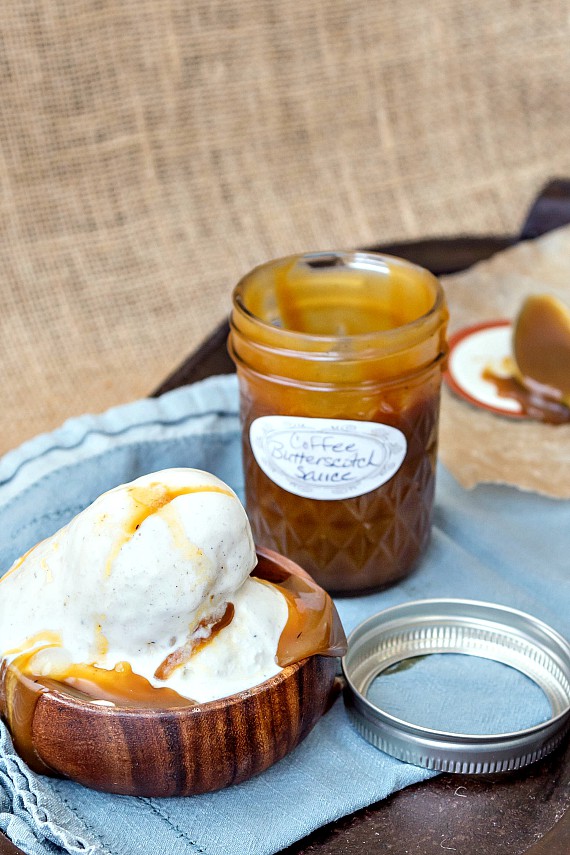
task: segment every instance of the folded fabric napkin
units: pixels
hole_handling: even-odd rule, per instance
[[[394,791],[431,776],[430,772],[395,760],[369,745],[351,727],[340,699],[295,751],[259,777],[216,793],[190,798],[153,799],[116,796],[91,791],[69,781],[38,777],[15,754],[3,724],[0,735],[0,828],[27,853],[90,853],[94,855],[195,855],[267,855],[287,846],[322,825],[383,798]],[[190,387],[114,409],[102,415],[74,419],[55,432],[34,439],[0,460],[0,567],[5,571],[14,559],[40,539],[51,534],[106,489],[150,471],[172,466],[193,466],[213,471],[243,495],[236,378],[216,377]],[[486,486],[467,493],[441,468],[432,541],[416,572],[401,584],[376,595],[336,601],[347,632],[371,613],[405,601],[427,597],[461,597],[494,601],[527,611],[546,621],[564,635],[570,635],[570,578],[568,552],[569,504],[499,486]],[[501,673],[490,689],[484,663],[471,657],[431,657],[415,667],[384,679],[383,700],[395,713],[464,731],[494,732],[515,729],[545,719],[550,711],[540,690],[517,672],[490,664]]]

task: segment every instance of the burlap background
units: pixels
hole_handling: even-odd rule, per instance
[[[566,0],[256,0],[4,0],[0,9],[0,149],[1,451],[84,410],[95,411],[148,393],[228,312],[230,287],[252,264],[295,250],[357,245],[423,235],[516,231],[532,197],[549,176],[570,174],[570,15]]]

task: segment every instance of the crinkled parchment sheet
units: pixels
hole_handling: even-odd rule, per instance
[[[496,415],[461,400],[443,386],[440,428],[440,459],[464,487],[471,488],[482,482],[502,483],[557,498],[570,498],[570,424],[554,426],[529,420],[516,420]],[[450,310],[450,334],[460,328],[482,321],[515,317],[524,298],[531,294],[552,293],[570,305],[570,227],[564,227],[533,241],[524,242],[506,250],[462,273],[442,278]]]

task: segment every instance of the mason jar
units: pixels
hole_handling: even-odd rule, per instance
[[[297,255],[265,263],[247,274],[235,288],[228,348],[238,370],[246,504],[256,542],[284,554],[302,566],[331,594],[356,594],[376,590],[399,580],[410,572],[426,548],[430,535],[435,482],[441,376],[447,354],[446,329],[448,314],[441,284],[429,271],[394,257],[362,252],[332,252]]]

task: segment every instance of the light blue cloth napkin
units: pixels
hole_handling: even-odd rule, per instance
[[[249,782],[210,795],[176,799],[145,799],[99,794],[67,781],[39,777],[30,772],[14,752],[3,724],[0,733],[0,826],[26,853],[91,853],[95,855],[265,855],[276,852],[321,826],[432,774],[396,760],[371,747],[351,728],[340,699],[299,748],[271,769]],[[193,466],[211,470],[243,494],[235,377],[223,377],[177,390],[157,400],[144,400],[97,415],[71,420],[58,430],[30,441],[0,460],[0,567],[4,570],[31,545],[54,532],[104,490],[150,471],[173,466]],[[570,636],[570,504],[495,486],[464,492],[445,470],[440,470],[432,541],[417,571],[402,584],[373,596],[336,601],[347,632],[372,613],[404,601],[429,597],[461,597],[494,601],[527,611],[546,621],[564,635]],[[549,716],[548,705],[539,689],[515,672],[467,657],[443,656],[423,660],[410,669],[384,678],[374,686],[394,712],[467,731],[493,732],[526,726]],[[488,667],[501,669],[490,689]]]

